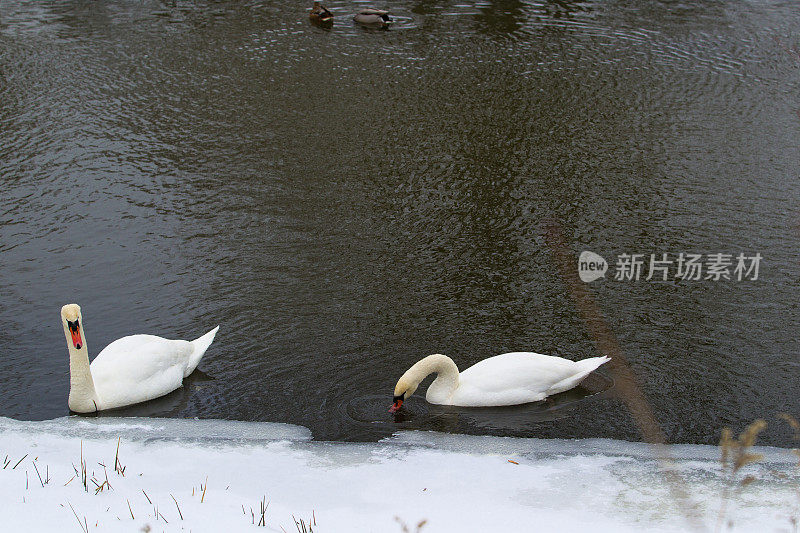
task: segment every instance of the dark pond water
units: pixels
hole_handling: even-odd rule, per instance
[[[530,350],[578,359],[601,355],[544,228],[555,223],[574,262],[584,249],[598,253],[611,264],[605,278],[587,285],[670,442],[714,443],[723,425],[739,427],[759,416],[773,422],[761,442],[790,446],[790,435],[774,417],[781,410],[800,415],[800,263],[800,16],[793,3],[700,1],[392,2],[397,23],[387,31],[355,28],[349,15],[367,3],[329,2],[337,21],[330,32],[310,25],[303,2],[4,1],[0,10],[0,416],[40,420],[67,414],[68,360],[58,311],[65,302],[81,304],[90,354],[124,334],[147,333],[191,339],[220,323],[218,338],[185,388],[157,401],[114,414],[289,422],[304,425],[319,439],[370,440],[407,428],[517,436],[642,438],[619,393],[612,366],[551,402],[503,409],[462,409],[428,406],[419,393],[394,420],[387,413],[395,380],[413,361],[433,352],[449,354],[462,368],[502,351]],[[622,253],[676,257],[682,253],[762,255],[758,279],[682,281],[615,280],[615,264]]]

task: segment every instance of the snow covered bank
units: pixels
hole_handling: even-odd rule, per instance
[[[21,422],[0,418],[0,491],[0,523],[3,531],[81,531],[78,521],[91,531],[138,531],[149,526],[152,531],[240,531],[258,528],[262,498],[269,503],[265,515],[266,531],[296,531],[292,516],[306,520],[316,516],[315,532],[400,532],[395,516],[412,526],[425,518],[423,532],[566,531],[684,531],[688,528],[647,445],[607,440],[576,441],[474,437],[406,431],[379,443],[354,444],[312,441],[308,429],[289,425],[195,420],[83,418],[73,417],[44,422]],[[790,517],[798,515],[799,477],[788,449],[760,448],[766,460],[746,472],[759,478],[732,498],[728,515],[737,531],[775,531],[791,529]],[[713,531],[724,484],[719,468],[717,448],[706,446],[671,446],[670,451],[683,478],[683,486],[698,507],[708,528]],[[81,481],[81,453],[86,464],[88,493]],[[120,470],[124,466],[124,476],[114,471],[118,437]]]

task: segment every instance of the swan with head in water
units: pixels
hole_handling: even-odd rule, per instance
[[[170,340],[150,335],[134,335],[124,337],[113,342],[100,352],[90,365],[80,307],[75,304],[66,304],[60,311],[70,357],[70,388],[68,406],[72,412],[87,413],[116,408],[143,402],[168,394],[181,386],[184,378],[193,372],[204,354],[213,341],[219,326],[194,341]]]
[[[436,377],[427,390],[426,399],[429,403],[469,407],[507,406],[539,401],[549,396],[574,388],[594,370],[610,359],[606,357],[594,357],[575,362],[563,358],[528,352],[514,352],[494,356],[479,362],[460,373],[451,358],[441,354],[433,354],[419,361],[402,375],[395,388],[393,402],[390,412],[396,412],[429,374],[436,373]]]

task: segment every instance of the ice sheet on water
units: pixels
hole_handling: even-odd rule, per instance
[[[473,436],[405,431],[377,443],[314,442],[306,428],[276,424],[192,420],[124,419],[72,417],[43,422],[20,422],[0,418],[0,447],[10,464],[0,471],[0,499],[8,503],[7,525],[23,529],[53,530],[75,517],[66,502],[104,531],[129,531],[157,525],[159,530],[225,531],[252,526],[251,510],[269,499],[268,530],[293,529],[292,514],[320,519],[320,532],[399,531],[393,517],[399,516],[410,523],[427,518],[426,532],[507,531],[535,523],[537,529],[631,532],[642,530],[672,532],[687,530],[686,509],[691,504],[700,522],[713,531],[728,480],[720,466],[717,446],[668,446],[686,503],[674,499],[675,491],[650,445],[609,440],[551,440]],[[796,497],[800,479],[790,450],[760,447],[766,462],[749,466],[738,476],[755,475],[756,481],[733,493],[726,516],[741,531],[773,531],[789,528],[791,516],[800,516]],[[84,458],[97,485],[108,475],[113,489],[94,494],[72,479]],[[127,469],[124,476],[113,471],[118,436],[123,438],[121,457]],[[52,484],[40,481],[39,474],[53,479]]]
[[[419,447],[427,447],[458,452],[506,454],[511,453],[519,454],[534,458],[546,458],[552,456],[600,455],[647,460],[652,460],[657,456],[662,456],[678,461],[695,461],[719,463],[720,451],[717,446],[682,444],[659,447],[641,442],[630,442],[611,439],[547,439],[462,435],[435,432],[413,431],[402,431],[382,441]],[[751,451],[764,455],[761,463],[773,466],[797,464],[797,457],[782,448],[755,446]]]
[[[520,465],[532,468],[530,488],[525,491],[525,501],[532,505],[568,510],[574,504],[617,509],[618,518],[626,515],[657,530],[666,517],[681,518],[675,510],[683,506],[696,508],[703,523],[713,522],[726,487],[733,486],[737,503],[730,508],[728,516],[735,516],[737,524],[762,524],[769,531],[789,524],[790,517],[800,515],[794,494],[800,486],[800,476],[796,456],[786,449],[770,447],[754,447],[751,451],[765,456],[756,464],[749,465],[732,478],[720,465],[720,447],[703,445],[671,445],[658,447],[647,444],[606,439],[569,440],[457,435],[416,431],[398,433],[381,442],[422,449],[466,455],[507,457]],[[756,479],[744,491],[736,488],[746,475]],[[682,504],[675,499],[676,489],[688,496]]]
[[[307,428],[290,424],[191,419],[121,418],[106,417],[94,418],[73,416],[38,422],[26,422],[0,417],[0,432],[12,431],[17,432],[32,431],[86,439],[104,439],[121,437],[125,441],[175,440],[199,442],[251,442],[285,440],[294,441],[311,440],[311,432]]]

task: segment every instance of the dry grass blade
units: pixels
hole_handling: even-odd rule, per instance
[[[315,533],[312,526],[310,521],[308,525],[307,525],[302,518],[299,521],[292,515],[298,533]]]
[[[88,492],[88,486],[87,467],[86,462],[83,456],[82,447],[82,440],[80,446],[80,458],[81,472],[80,470],[81,481],[85,491]],[[77,468],[75,473],[78,474]]]
[[[68,502],[69,505],[79,525],[79,526],[84,533],[88,533],[88,525],[86,525],[86,523],[85,518],[83,524],[74,509],[72,505]]]
[[[395,515],[394,519],[400,526],[402,533],[410,533],[410,530],[407,524],[403,520],[396,516]],[[415,533],[420,533],[421,529],[427,524],[427,519],[423,519],[417,524],[415,529]]]
[[[151,500],[144,490],[143,488],[142,491],[148,501],[149,504],[152,504],[152,502]]]
[[[174,496],[170,493],[170,495],[175,503],[176,506],[181,520],[184,520],[182,513],[177,501]]]
[[[742,446],[747,447],[753,446],[759,434],[767,427],[767,423],[762,419],[757,419],[746,428],[744,432],[740,434],[739,441]]]
[[[43,489],[45,484],[41,477],[37,466],[35,461],[32,462],[32,463],[34,467],[42,487]]]
[[[727,482],[723,489],[722,500],[717,520],[716,531],[721,531],[733,487],[738,491],[757,480],[753,475],[747,475],[737,483],[737,473],[746,466],[763,460],[763,454],[749,452],[751,448],[755,443],[759,434],[767,427],[767,423],[761,419],[757,419],[745,428],[738,438],[734,439],[730,428],[724,428],[721,433],[720,447],[721,451],[721,461],[723,472],[726,476]]]
[[[126,499],[127,505],[128,503],[129,511],[133,520],[135,520],[134,514],[133,514],[131,506],[129,500]]]
[[[270,503],[266,501],[266,497],[265,495],[260,503],[260,516],[259,521],[257,525],[262,527],[266,527],[265,513]]]
[[[28,455],[29,454],[25,454],[14,466],[12,469],[12,470],[16,469],[19,465]]]
[[[800,432],[800,423],[791,415],[787,413],[783,412],[778,414],[778,417],[786,421],[796,432]]]
[[[745,453],[741,453],[734,464],[734,472],[738,471],[741,468],[749,464],[758,462],[764,459],[762,454]]]
[[[203,503],[207,487],[208,479],[208,477],[206,477],[206,479],[205,483],[202,487],[203,491],[202,489],[201,503]]]
[[[722,429],[720,441],[721,455],[721,461],[723,468],[727,467],[729,455],[733,444],[732,432],[730,428],[726,427]]]
[[[394,517],[396,523],[397,521],[399,525],[402,533],[410,533],[410,531],[406,523],[401,519],[397,516]]]
[[[121,437],[119,437],[115,456],[115,463],[114,467],[116,472],[124,477],[125,473],[125,467],[121,463],[119,459],[119,450],[121,441]]]

